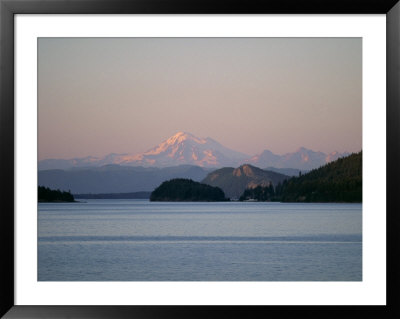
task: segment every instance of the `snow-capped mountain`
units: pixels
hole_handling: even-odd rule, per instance
[[[248,155],[229,149],[209,137],[205,138],[199,138],[187,132],[179,132],[157,146],[144,153],[139,154],[129,157],[125,157],[125,161],[120,164],[129,165],[152,166],[160,167],[173,166],[185,164],[206,167],[218,167],[235,165],[248,157]]]
[[[294,152],[281,155],[277,155],[268,150],[265,150],[261,153],[252,157],[246,162],[262,168],[270,167],[281,168],[293,168],[303,170],[310,170],[319,167],[337,159],[346,156],[350,153],[344,153],[334,152],[327,154],[320,152],[316,152],[302,147]]]
[[[249,155],[232,150],[222,145],[211,138],[199,138],[190,133],[184,132],[179,132],[146,152],[138,154],[110,154],[102,158],[92,157],[69,159],[47,159],[39,162],[39,170],[50,169],[63,169],[75,167],[97,167],[110,164],[114,164],[134,166],[146,166],[163,167],[183,165],[194,165],[204,167],[214,167],[237,166],[246,159]]]
[[[99,167],[104,165],[115,164],[127,166],[162,167],[185,165],[193,165],[203,167],[213,167],[217,168],[226,167],[237,167],[246,163],[262,168],[272,167],[279,168],[292,168],[302,170],[310,170],[349,154],[335,152],[328,154],[313,151],[305,148],[301,148],[294,152],[281,155],[275,154],[268,150],[265,150],[261,153],[252,157],[243,153],[232,150],[222,145],[211,138],[199,138],[190,133],[184,132],[179,132],[146,152],[138,154],[118,154],[112,153],[103,157],[91,157],[68,159],[47,159],[39,162],[39,170],[54,169],[64,169],[88,167]]]

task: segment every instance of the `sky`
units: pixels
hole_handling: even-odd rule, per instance
[[[38,144],[39,160],[50,158],[69,158],[106,155],[110,153],[124,153],[135,154],[147,151],[179,131],[189,132],[198,137],[211,137],[225,146],[250,155],[258,154],[267,149],[277,154],[292,152],[301,147],[328,153],[333,151],[359,152],[362,146],[362,38],[38,38]]]

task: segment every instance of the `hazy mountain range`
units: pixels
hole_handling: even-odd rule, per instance
[[[91,156],[83,158],[63,159],[46,159],[38,162],[38,166],[39,170],[57,169],[86,168],[100,167],[105,165],[114,164],[129,166],[157,167],[159,168],[183,165],[192,165],[207,168],[236,167],[247,163],[262,168],[270,167],[277,168],[288,168],[300,170],[310,170],[321,166],[342,157],[349,155],[349,153],[345,153],[333,152],[328,154],[314,151],[302,147],[294,152],[281,155],[277,155],[267,149],[256,155],[252,156],[227,148],[211,138],[199,138],[190,133],[182,132],[178,133],[152,148],[146,152],[138,154],[118,154],[112,153],[103,157],[95,157]]]
[[[144,191],[151,192],[163,182],[173,179],[179,178],[192,179],[192,180],[213,186],[218,186],[224,191],[226,196],[232,198],[239,198],[246,188],[252,188],[259,185],[263,186],[276,185],[284,180],[289,178],[289,176],[268,170],[264,170],[247,164],[245,164],[237,168],[227,167],[215,170],[210,168],[203,168],[198,166],[184,165],[179,166],[162,168],[148,167],[134,167],[115,165],[108,165],[100,167],[88,168],[77,168],[65,170],[56,169],[54,170],[43,170],[38,172],[38,185],[66,191],[70,191],[74,194],[108,194],[142,192]],[[84,198],[91,198],[87,196]]]
[[[121,193],[147,191],[152,191],[163,182],[175,178],[188,178],[197,181],[203,180],[210,171],[204,168],[197,166],[182,165],[175,167],[160,168],[150,167],[132,167],[116,165],[107,165],[102,167],[82,168],[77,168],[65,170],[57,169],[38,171],[38,185],[48,187],[52,189],[58,189],[66,191],[70,191],[74,194],[80,194]]]

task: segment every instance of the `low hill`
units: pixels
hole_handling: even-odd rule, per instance
[[[227,201],[224,192],[220,188],[207,185],[199,183],[189,179],[172,179],[172,180],[164,182],[151,193],[150,197],[150,201]]]
[[[271,185],[275,186],[280,182],[282,182],[290,177],[285,175],[271,171],[267,171],[250,165],[246,164],[236,168],[230,168],[230,167],[219,169],[208,174],[206,178],[202,180],[202,183],[221,188],[225,193],[227,197],[238,199],[243,193],[245,189],[252,188],[259,186],[267,186]]]
[[[46,187],[39,186],[38,189],[38,202],[75,202],[74,196],[69,192],[57,190],[53,190]]]
[[[275,188],[276,199],[285,202],[362,202],[362,152],[345,157],[337,160],[312,171],[299,177],[294,177],[280,185]]]

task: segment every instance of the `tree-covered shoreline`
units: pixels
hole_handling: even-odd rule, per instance
[[[76,202],[73,195],[70,192],[58,190],[53,190],[49,188],[41,186],[38,186],[38,202]]]
[[[362,151],[337,160],[305,174],[297,177],[293,177],[278,184],[275,188],[258,186],[254,188],[245,190],[240,200],[272,201],[285,202],[315,202],[358,203],[362,203]]]

